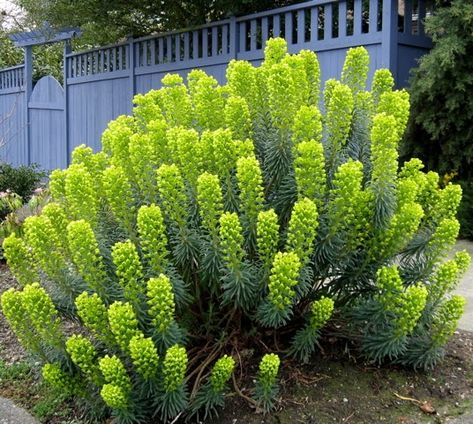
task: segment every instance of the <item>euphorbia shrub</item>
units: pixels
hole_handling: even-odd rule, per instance
[[[231,61],[227,71],[228,84],[223,87],[202,71],[191,71],[186,86],[179,75],[166,75],[162,88],[136,97],[133,115],[116,118],[103,133],[103,151],[95,154],[83,145],[74,150],[71,167],[51,173],[50,190],[53,202],[41,216],[27,219],[23,239],[13,235],[4,242],[5,255],[23,290],[9,290],[2,295],[2,310],[23,344],[44,363],[43,377],[52,384],[88,401],[90,411],[111,410],[119,422],[146,422],[157,416],[164,422],[188,414],[213,415],[230,389],[267,411],[273,407],[280,361],[289,356],[308,362],[331,320],[338,321],[331,331],[357,341],[361,353],[372,360],[397,362],[417,367],[434,366],[463,311],[464,299],[449,294],[470,264],[465,251],[444,261],[459,232],[455,214],[462,192],[456,184],[440,189],[438,174],[422,172],[422,163],[414,158],[399,169],[397,148],[409,116],[409,97],[405,91],[393,91],[393,78],[387,69],[375,72],[370,92],[366,88],[369,58],[365,48],[349,50],[340,81],[328,80],[321,96],[319,66],[316,55],[308,50],[291,56],[283,39],[268,41],[263,64],[257,68],[244,61]],[[236,365],[243,371],[251,359],[238,352],[254,350],[261,359],[253,393],[242,393],[233,372]],[[60,317],[63,313],[78,319],[83,327],[80,335],[63,336]]]

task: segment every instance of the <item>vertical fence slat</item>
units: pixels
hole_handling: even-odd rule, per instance
[[[213,57],[217,56],[218,52],[218,28],[217,26],[213,26],[211,30],[211,56]]]
[[[302,9],[297,11],[297,39],[296,44],[301,44],[305,42],[305,11],[306,10]]]
[[[404,33],[407,34],[411,34],[412,32],[412,1],[406,1],[408,2],[404,2]]]
[[[179,62],[181,59],[181,47],[180,38],[180,34],[176,34],[175,37],[175,58],[176,62]]]
[[[203,28],[202,31],[202,56],[203,58],[207,58],[208,56],[208,30],[207,28]]]
[[[280,16],[281,15],[277,14],[273,16],[273,37],[279,37],[280,35]]]
[[[162,37],[161,36],[158,40],[158,63],[163,63],[164,59],[164,41]]]
[[[284,14],[285,26],[285,33],[284,37],[288,45],[292,44],[293,21],[292,20],[292,12],[287,12]]]
[[[167,51],[167,55],[166,59],[168,63],[172,62],[172,36],[168,36],[166,37]]]
[[[424,36],[425,34],[424,21],[426,17],[426,1],[424,0],[419,0],[418,7],[418,35],[420,36]]]
[[[250,22],[250,51],[254,51],[256,50],[257,40],[257,23],[256,19],[252,19]]]
[[[346,37],[347,33],[347,4],[345,0],[343,0],[339,2],[339,11],[338,26],[338,30],[339,38],[341,38]]]
[[[150,62],[151,66],[154,66],[156,63],[156,40],[154,37],[151,41],[150,39]]]
[[[370,0],[369,7],[369,33],[376,33],[377,31],[378,9],[378,0]]]
[[[263,17],[261,23],[261,27],[262,45],[262,49],[264,50],[266,43],[269,37],[269,26],[268,17]]]
[[[362,0],[354,0],[354,28],[353,33],[356,37],[356,35],[360,35],[362,32]]]
[[[229,39],[229,27],[226,23],[222,28],[222,47],[221,54],[225,55],[229,53],[228,49]]]
[[[310,40],[312,44],[318,40],[318,8],[317,6],[310,8]]]
[[[191,33],[188,32],[184,33],[184,48],[183,46],[184,52],[184,60],[186,60],[186,61],[190,59],[190,49],[189,51],[190,45],[190,34]]]
[[[324,8],[324,40],[328,40],[332,38],[332,4],[326,4]]]
[[[241,22],[239,25],[239,50],[240,52],[244,52],[247,50],[246,45],[247,32],[246,31],[246,22]]]
[[[192,35],[193,37],[193,60],[196,60],[199,56],[199,40],[198,31],[193,31]]]

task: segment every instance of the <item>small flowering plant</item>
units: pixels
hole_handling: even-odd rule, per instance
[[[225,396],[232,391],[266,413],[277,406],[278,376],[286,358],[308,363],[323,341],[326,330],[352,340],[369,360],[432,368],[443,356],[445,346],[463,312],[464,298],[450,295],[471,261],[464,251],[446,260],[459,232],[455,214],[462,195],[459,185],[442,184],[436,172],[422,172],[423,164],[415,158],[399,166],[398,149],[409,115],[409,93],[393,90],[394,81],[388,69],[376,71],[368,88],[369,55],[364,48],[349,49],[340,80],[330,79],[321,90],[319,62],[315,53],[307,50],[291,56],[283,39],[272,39],[266,44],[264,61],[258,68],[245,61],[231,61],[227,70],[227,85],[219,86],[214,78],[199,70],[189,72],[186,85],[180,75],[165,75],[161,89],[136,96],[133,114],[112,120],[102,136],[102,151],[95,153],[85,145],[75,148],[69,168],[51,172],[49,185],[50,201],[39,215],[27,218],[20,232],[7,237],[3,245],[8,263],[22,289],[9,289],[1,297],[1,309],[21,342],[43,366],[43,378],[58,389],[85,400],[87,410],[104,419],[113,414],[117,423],[177,422],[178,417],[208,419],[224,406]],[[81,323],[81,330],[66,338],[62,326],[61,315],[71,316]],[[241,350],[262,356],[256,375],[251,375],[251,360]],[[254,388],[240,389],[243,378],[255,378]]]

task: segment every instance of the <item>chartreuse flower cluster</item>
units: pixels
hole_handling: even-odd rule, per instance
[[[35,268],[33,258],[31,253],[23,239],[19,238],[14,232],[4,240],[3,245],[4,255],[13,274],[19,283],[23,286],[27,285],[39,280],[38,272]]]
[[[330,319],[334,310],[334,302],[332,299],[322,296],[319,300],[313,301],[310,308],[307,319],[307,324],[295,334],[290,351],[293,356],[304,362],[308,362],[312,354],[315,350],[317,341],[320,336],[320,331]]]
[[[113,334],[118,345],[123,352],[128,352],[130,340],[135,336],[139,334],[138,321],[135,315],[133,308],[130,303],[126,303],[119,301],[115,301],[108,309],[108,318],[111,331]]]
[[[410,286],[404,289],[397,266],[391,267],[384,267],[379,270],[377,276],[377,284],[381,292],[377,300],[383,305],[386,312],[393,314],[393,318],[394,334],[400,338],[409,335],[414,329],[425,307],[428,293],[426,287],[420,284]]]
[[[107,355],[99,360],[99,368],[106,382],[102,387],[100,394],[104,401],[111,409],[122,410],[126,409],[130,401],[131,380],[124,365],[118,357]]]
[[[118,278],[118,281],[123,290],[125,298],[135,305],[139,304],[140,298],[144,291],[142,287],[143,271],[139,255],[136,246],[129,240],[116,243],[112,248],[112,259],[116,269],[116,274]]]
[[[149,267],[153,275],[156,276],[163,272],[167,264],[167,258],[169,254],[167,247],[168,242],[166,233],[166,229],[161,210],[158,205],[153,204],[149,205],[144,205],[138,210],[137,221],[137,225],[143,257],[148,261]]]
[[[265,354],[260,362],[255,393],[255,397],[261,408],[266,412],[267,412],[274,408],[274,399],[278,392],[277,377],[279,372],[280,362],[280,358],[275,354]]]
[[[352,339],[361,352],[373,360],[428,367],[439,361],[464,307],[461,299],[450,294],[469,265],[469,256],[463,252],[446,261],[460,229],[455,215],[462,195],[458,185],[442,183],[437,172],[424,172],[421,161],[413,159],[399,167],[397,150],[409,116],[409,94],[393,90],[394,80],[389,70],[376,70],[371,87],[367,87],[369,55],[363,47],[349,50],[340,81],[328,80],[321,94],[321,69],[315,53],[306,50],[292,56],[283,38],[265,41],[265,59],[258,68],[245,61],[231,61],[227,69],[227,84],[222,86],[201,70],[189,72],[186,82],[180,75],[165,75],[161,89],[135,97],[136,107],[130,116],[121,116],[110,123],[103,135],[101,153],[80,145],[73,153],[70,168],[51,172],[50,183],[51,202],[4,243],[5,256],[23,291],[8,290],[1,296],[2,311],[22,343],[44,366],[44,379],[83,398],[88,410],[105,422],[111,409],[117,424],[196,418],[205,421],[222,407],[235,362],[223,353],[261,348],[255,339],[264,330],[268,350],[284,351],[300,361],[309,361],[334,314],[338,323],[330,331]],[[280,359],[273,354],[262,359],[255,398],[263,410],[272,408]],[[66,341],[59,328],[63,312],[75,318],[81,328]],[[242,369],[252,369],[242,354]],[[193,389],[187,397],[186,382]],[[234,375],[234,387],[241,384]]]
[[[67,233],[68,245],[72,260],[79,274],[88,286],[102,296],[106,298],[107,286],[106,288],[107,278],[104,262],[99,250],[99,246],[91,226],[87,221],[83,220],[69,222],[67,229]]]
[[[66,342],[66,349],[75,365],[77,365],[87,378],[91,380],[94,384],[99,385],[101,380],[99,368],[97,364],[97,353],[92,343],[88,339],[81,335],[71,335]]]

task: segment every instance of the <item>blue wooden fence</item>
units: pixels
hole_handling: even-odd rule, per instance
[[[52,77],[46,77],[38,82],[33,90],[23,73],[31,74],[31,52],[26,51],[26,65],[0,71],[0,140],[2,144],[1,158],[15,164],[36,162],[47,169],[66,166],[72,150],[77,145],[84,143],[99,150],[101,134],[110,120],[131,112],[133,95],[160,87],[160,82],[165,73],[174,72],[185,76],[191,69],[201,68],[224,84],[226,66],[231,59],[245,59],[257,65],[262,61],[266,40],[277,36],[285,38],[292,54],[306,48],[317,52],[321,67],[323,81],[333,77],[339,77],[347,48],[363,45],[367,48],[371,58],[370,79],[375,70],[384,67],[392,70],[399,88],[407,85],[410,69],[414,67],[418,58],[431,47],[431,40],[425,35],[423,21],[428,13],[425,0],[380,0],[313,0],[307,2],[246,16],[232,18],[195,28],[150,36],[84,52],[71,52],[65,49],[64,68],[64,91]]]

